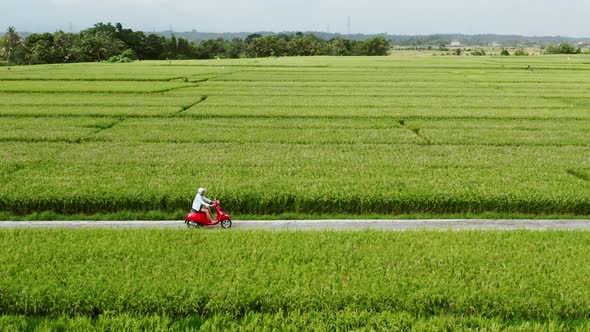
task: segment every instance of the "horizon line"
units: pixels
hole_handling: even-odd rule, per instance
[[[228,31],[222,32],[202,31],[195,29],[179,31],[167,29],[160,30],[152,29],[135,29],[127,27],[127,29],[131,29],[134,31],[141,31],[145,33],[154,33],[158,34],[165,33],[191,33],[214,34],[248,34],[263,33],[270,34],[293,33],[301,32],[302,33],[323,34],[347,36],[388,36],[411,37],[446,36],[464,36],[468,37],[475,36],[488,36],[511,37],[540,38],[557,38],[580,39],[590,40],[590,36],[553,35],[533,35],[513,33],[509,34],[495,33],[466,33],[458,32],[448,33],[448,32],[416,34],[399,34],[387,32],[377,32],[373,33],[361,32],[353,33],[331,32],[316,30],[284,30],[280,31],[270,30],[244,31]],[[17,33],[31,34],[52,32],[46,30],[41,32],[37,31],[17,30]],[[83,30],[94,27],[91,25],[86,28],[73,31],[64,31],[64,29],[55,29],[54,32],[61,31],[72,33],[78,33]],[[110,22],[96,22],[107,24],[117,24]]]

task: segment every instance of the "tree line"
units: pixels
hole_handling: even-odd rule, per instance
[[[543,45],[565,43],[575,43],[581,41],[590,42],[590,38],[575,38],[559,36],[539,36],[500,35],[488,34],[480,35],[446,34],[420,35],[399,35],[383,33],[375,34],[358,34],[360,33],[342,35],[338,33],[332,33],[316,31],[312,33],[322,39],[329,40],[343,37],[354,40],[365,40],[368,38],[379,36],[389,41],[393,45],[400,47],[437,47],[441,45],[447,46],[454,41],[460,42],[462,45],[485,47],[498,43],[507,48],[518,48],[533,47],[537,48]],[[183,32],[175,32],[175,35],[198,43],[204,40],[222,38],[228,40],[235,38],[240,38],[245,39],[249,33],[241,32],[228,32],[220,33],[202,32],[194,30]],[[266,31],[259,33],[263,35],[277,35],[275,32]],[[169,37],[173,32],[164,30],[161,34]]]
[[[551,44],[545,47],[544,50],[544,54],[579,54],[583,53],[581,48],[569,43],[561,43],[559,44]]]
[[[263,36],[259,34],[248,35],[245,39],[237,38],[226,40],[221,38],[205,40],[199,43],[195,43],[183,38],[178,38],[173,35],[169,38],[155,34],[149,34],[124,28],[121,24],[97,23],[92,27],[76,33],[68,33],[61,31],[53,33],[33,33],[23,39],[17,33],[14,27],[9,27],[4,36],[0,38],[0,58],[12,65],[88,62],[104,61],[123,62],[136,60],[195,59],[288,56],[334,55],[340,56],[359,55],[387,55],[390,48],[389,42],[382,37],[374,37],[363,41],[341,38],[326,40],[312,34],[295,33]]]

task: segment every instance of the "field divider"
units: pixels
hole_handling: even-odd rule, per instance
[[[207,118],[224,119],[291,119],[322,119],[326,120],[333,119],[335,120],[342,119],[350,120],[351,118],[360,120],[367,119],[395,119],[400,117],[397,115],[390,115],[362,116],[356,115],[352,117],[348,115],[267,115],[257,114],[253,115],[243,114],[217,114],[207,114]],[[539,121],[560,121],[564,120],[573,121],[583,121],[590,120],[590,115],[587,117],[542,117],[520,116],[456,116],[450,115],[442,116],[420,115],[415,116],[409,115],[405,115],[404,120],[471,120],[475,121],[480,120],[492,120],[509,121],[516,120]],[[43,113],[29,113],[25,114],[7,113],[0,112],[0,118],[6,117],[39,118],[47,118],[64,117],[68,118],[81,117],[95,117],[99,118],[110,117],[108,118],[116,117],[119,115],[107,114],[81,114],[55,113],[51,114]],[[145,119],[171,118],[170,114],[131,114],[124,117],[127,118],[147,118]],[[81,105],[63,105],[66,106],[102,106],[91,104],[83,104]],[[183,112],[189,109],[191,105],[187,106],[176,106],[182,108],[188,109],[176,112]],[[201,116],[182,115],[186,117],[199,117]],[[115,106],[125,107],[129,105],[116,105]],[[146,106],[160,106],[158,105],[143,105]],[[23,105],[26,106],[39,106],[37,105]],[[201,102],[200,100],[193,106]]]
[[[299,141],[295,142],[281,141],[272,142],[262,141],[243,141],[237,142],[233,140],[215,139],[211,140],[203,139],[157,139],[119,140],[110,138],[96,137],[89,136],[97,133],[92,133],[85,137],[75,138],[20,138],[16,137],[0,138],[0,143],[60,143],[73,144],[96,143],[127,143],[164,144],[168,143],[179,144],[229,144],[245,146],[250,145],[296,146],[349,146],[353,145],[358,146],[392,146],[392,144],[387,142],[372,142],[368,143],[344,141],[338,142],[305,142]],[[514,147],[557,147],[561,148],[565,147],[586,148],[590,147],[590,144],[546,144],[524,143],[500,143],[444,142],[430,143],[426,144],[422,141],[417,142],[397,142],[393,145],[398,146],[425,146],[425,145],[446,147],[470,146],[489,147],[493,148]],[[586,175],[578,172],[579,176],[567,171],[565,171],[569,174],[585,181],[590,181],[590,177],[586,180]]]
[[[228,82],[237,83],[273,83],[277,84],[282,83],[318,83],[322,85],[326,83],[339,84],[350,84],[350,81],[344,80],[331,80],[327,79],[323,80],[317,80],[313,79],[307,80],[298,80],[294,81],[287,78],[283,79],[269,80],[264,80],[252,78],[253,79],[232,79],[227,79],[218,82],[230,83]],[[535,81],[520,80],[512,81],[502,81],[498,80],[490,81],[485,81],[475,81],[472,86],[476,87],[482,84],[509,84],[520,85],[543,84],[565,84],[577,86],[582,85],[589,84],[590,81],[586,80],[578,80],[548,81],[539,80]],[[378,85],[381,83],[385,84],[398,83],[406,84],[413,83],[423,83],[423,79],[409,80],[398,80],[362,80],[357,82]],[[440,83],[451,84],[464,83],[464,80],[460,79],[454,80],[434,80],[433,83]]]
[[[242,72],[240,71],[234,71],[232,72],[220,73],[214,76],[203,78],[195,79],[191,79],[191,77],[199,76],[200,75],[195,75],[187,77],[187,82],[192,83],[201,83],[206,82],[212,80],[214,80],[218,78],[227,76],[231,75],[235,73]]]
[[[94,143],[117,143],[111,139],[91,137],[85,136],[87,137],[69,138],[0,138],[0,142],[4,143],[8,142],[21,143],[62,143],[71,144]],[[91,133],[89,135],[93,135],[96,133]]]
[[[177,116],[184,112],[201,103],[207,100],[208,98],[208,96],[204,95],[206,96],[203,96],[197,101],[187,106],[181,106],[181,110],[179,111],[175,114],[172,116]]]
[[[157,90],[135,91],[127,91],[105,90],[98,90],[94,91],[86,90],[66,90],[62,91],[54,90],[41,91],[37,90],[23,90],[1,91],[2,94],[6,94],[8,95],[13,94],[17,95],[22,94],[86,94],[90,95],[97,94],[112,94],[131,95],[146,94],[144,95],[163,93],[167,92],[181,89],[198,87],[198,85],[194,84],[190,85],[170,88]]]
[[[420,133],[420,128],[415,128],[411,127],[406,124],[405,119],[404,121],[403,119],[398,121],[401,126],[412,132],[427,145],[431,145],[433,143],[427,137]]]
[[[180,77],[175,77],[168,80],[166,81],[171,82],[184,82],[188,83],[189,81],[189,76],[178,76]]]
[[[498,97],[498,94],[493,92],[488,93],[468,94],[451,94],[442,92],[437,94],[429,93],[413,93],[396,93],[398,94],[384,93],[379,94],[373,93],[369,94],[355,93],[306,93],[306,97],[353,97],[376,98],[388,97],[392,98],[405,97],[422,97],[445,98],[470,98],[493,97]],[[262,96],[267,97],[298,97],[297,92],[285,93],[280,93],[262,92],[254,95],[252,92],[235,92],[225,93],[217,91],[217,93],[209,93],[210,95],[248,97]],[[526,91],[519,94],[510,94],[502,95],[503,98],[528,98],[532,97],[541,98],[552,100],[558,100],[562,98],[558,96],[536,95],[532,95]],[[581,94],[579,95],[575,95],[572,97],[581,99],[586,97]],[[214,91],[212,88],[210,91]]]
[[[90,136],[96,135],[104,131],[112,128],[117,125],[126,120],[125,116],[120,118],[110,123],[105,125],[97,125],[91,126],[97,129],[93,132],[75,141],[76,143],[80,143],[84,142],[89,141],[89,142],[96,141],[96,138]]]
[[[205,114],[210,118],[217,118],[222,119],[224,118],[249,119],[255,118],[262,119],[344,119],[348,120],[353,119],[397,119],[401,116],[397,114],[391,115],[357,115],[351,116],[346,114],[342,115],[331,114],[329,115],[320,115],[316,114],[304,115],[280,114],[223,114],[219,113],[211,114]],[[510,121],[514,120],[541,121],[559,121],[563,120],[582,121],[589,120],[590,116],[586,117],[542,117],[520,116],[463,116],[443,115],[439,116],[435,115],[404,115],[404,120],[487,120]],[[155,115],[152,117],[161,117]]]
[[[283,107],[287,107],[295,109],[304,109],[312,107],[314,108],[337,109],[344,107],[355,107],[361,109],[382,109],[388,106],[385,104],[364,104],[348,105],[344,103],[342,104],[325,105],[319,104],[303,104],[281,103],[273,103],[261,106]],[[571,106],[563,106],[538,106],[522,107],[500,106],[492,106],[485,109],[489,110],[555,110],[559,111],[575,109]],[[414,110],[418,109],[437,110],[456,110],[457,106],[450,105],[446,106],[437,106],[435,109],[428,105],[398,104],[397,109],[409,109]],[[227,107],[260,107],[262,104],[254,103],[237,103],[219,103],[214,106]],[[481,109],[482,106],[477,104],[469,104],[467,105],[460,105],[461,108],[476,109],[474,108]],[[444,116],[440,116],[441,119],[451,115],[446,115]],[[535,119],[537,117],[530,117],[531,119]]]
[[[335,120],[344,119],[348,120],[352,118],[360,120],[367,119],[387,119],[398,118],[395,116],[378,115],[376,116],[353,116],[353,117],[346,115],[306,115],[302,116],[298,115],[265,115],[257,114],[253,115],[243,114],[207,114],[208,118],[229,119],[285,119],[323,119],[327,120],[331,119]],[[515,120],[540,121],[559,121],[563,120],[582,121],[589,120],[590,117],[540,117],[536,118],[528,117],[516,117],[512,116],[508,117],[501,117],[485,116],[481,117],[461,116],[420,116],[405,116],[406,119],[413,120],[471,120],[475,121],[480,120],[501,120],[511,121]],[[155,115],[147,115],[144,117],[149,118],[153,117],[156,118],[165,117],[167,116]]]
[[[590,175],[583,172],[583,171],[573,169],[569,169],[565,172],[583,181],[590,182]]]
[[[185,78],[184,75],[180,77],[170,78],[153,78],[155,79],[147,78],[126,79],[108,78],[66,78],[62,77],[56,78],[10,78],[4,77],[0,78],[0,82],[3,81],[17,82],[21,81],[26,82],[36,81],[45,82],[59,81],[76,82],[169,82],[180,79]]]
[[[198,87],[198,84],[191,84],[189,85],[176,87],[163,89],[159,90],[144,92],[147,94],[163,93],[173,91],[187,88],[191,88]]]

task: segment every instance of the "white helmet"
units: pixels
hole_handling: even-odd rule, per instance
[[[207,189],[205,188],[199,188],[198,190],[198,194],[202,194],[201,195],[205,193],[206,191],[207,193]]]

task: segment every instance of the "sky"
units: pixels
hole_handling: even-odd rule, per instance
[[[351,19],[351,33],[382,33],[415,35],[451,33],[474,34],[486,33],[537,36],[551,36],[590,37],[590,0],[374,0],[252,0],[248,1],[230,0],[20,0],[3,3],[0,12],[0,26],[4,31],[10,25],[15,26],[17,31],[38,32],[52,32],[59,29],[66,31],[77,31],[91,26],[97,22],[120,22],[126,27],[147,32],[169,30],[181,32],[195,30],[205,32],[305,31],[323,31],[347,33],[347,16]]]

